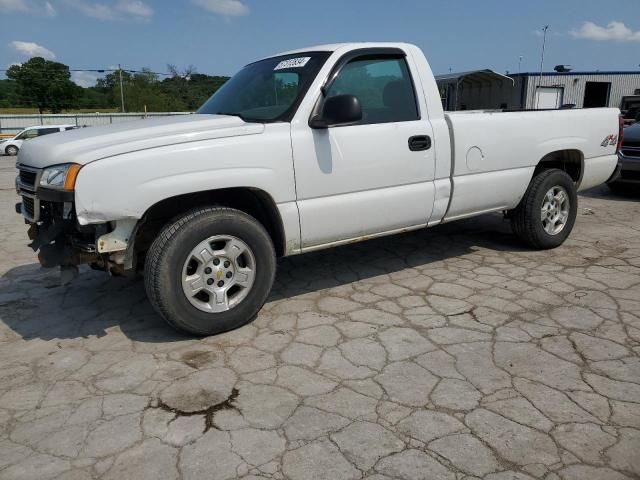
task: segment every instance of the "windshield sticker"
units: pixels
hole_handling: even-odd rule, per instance
[[[295,58],[282,61],[275,66],[274,70],[278,70],[292,68],[301,68],[305,66],[312,57],[298,57],[300,58]]]

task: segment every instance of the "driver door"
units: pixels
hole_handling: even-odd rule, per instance
[[[292,127],[292,136],[298,205],[300,216],[302,248],[309,249],[334,242],[355,241],[369,236],[425,226],[428,222],[433,208],[435,166],[434,149],[430,148],[433,133],[425,112],[421,112],[407,60],[402,52],[391,54],[385,53],[356,56],[343,65],[326,91],[326,97],[347,94],[356,96],[362,106],[363,118],[356,124],[314,130],[305,122],[296,122]]]

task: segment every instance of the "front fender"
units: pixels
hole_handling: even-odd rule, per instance
[[[86,165],[81,169],[76,182],[75,200],[78,222],[82,225],[105,222],[125,218],[140,219],[151,206],[161,201],[175,196],[209,190],[236,187],[247,187],[259,189],[269,193],[277,204],[295,201],[295,182],[288,124],[268,124],[264,134],[218,139],[137,151],[100,160]]]

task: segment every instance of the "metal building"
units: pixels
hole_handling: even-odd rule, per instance
[[[636,104],[640,107],[640,71],[578,72],[554,72],[530,73],[511,74],[507,76],[488,70],[481,70],[470,72],[436,76],[445,110],[501,109],[551,109],[571,106],[575,108],[612,107],[627,109]]]
[[[514,79],[491,70],[487,69],[435,76],[440,93],[444,109],[450,111],[463,110],[492,109],[509,108],[503,105],[505,100],[514,94]]]

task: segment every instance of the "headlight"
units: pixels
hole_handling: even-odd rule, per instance
[[[40,179],[40,187],[69,191],[71,191],[75,188],[75,183],[78,173],[81,168],[81,165],[75,164],[63,164],[50,167],[44,169]]]

